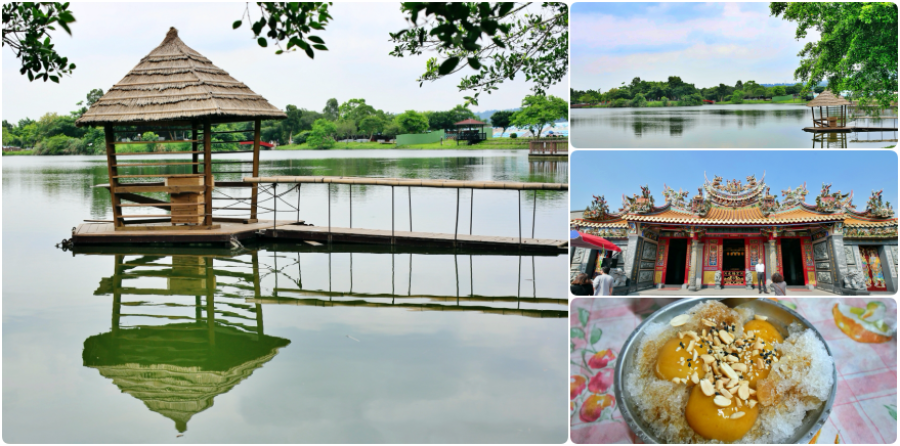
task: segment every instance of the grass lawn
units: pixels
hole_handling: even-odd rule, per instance
[[[374,142],[361,142],[337,143],[329,150],[360,150],[383,149],[440,150],[454,150],[458,149],[467,150],[504,149],[528,149],[528,138],[493,138],[486,141],[470,146],[462,143],[457,146],[455,141],[447,141],[434,143],[398,146],[393,144],[385,144]],[[301,144],[284,145],[276,147],[276,150],[314,150],[305,143]]]
[[[800,104],[804,104],[809,101],[802,99],[790,99],[792,100],[778,101],[750,100],[744,100],[742,104]],[[729,101],[725,101],[721,102],[718,102],[714,105],[724,105],[733,104]]]

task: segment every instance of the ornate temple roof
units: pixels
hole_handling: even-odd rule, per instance
[[[805,184],[794,189],[782,190],[780,199],[770,193],[764,174],[759,181],[752,175],[747,177],[745,182],[738,180],[725,181],[716,175],[712,181],[704,176],[705,182],[693,198],[688,199],[689,192],[681,190],[676,191],[666,186],[663,192],[665,205],[655,207],[655,200],[648,187],[642,186],[641,194],[635,194],[631,197],[623,196],[623,206],[617,213],[610,212],[604,196],[595,196],[593,201],[584,212],[584,218],[570,220],[573,226],[592,228],[626,228],[629,222],[641,222],[662,224],[711,226],[718,225],[755,225],[768,226],[828,223],[842,223],[846,226],[859,228],[897,226],[897,220],[889,203],[882,203],[881,191],[873,191],[864,211],[857,211],[853,203],[853,193],[831,192],[831,184],[824,184],[813,205],[805,202],[808,191]]]

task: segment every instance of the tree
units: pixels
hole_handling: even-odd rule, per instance
[[[829,88],[835,92],[851,90],[853,98],[876,100],[883,108],[897,101],[898,81],[898,10],[896,4],[888,2],[846,2],[792,3],[774,2],[769,5],[771,14],[797,23],[796,39],[805,38],[811,29],[821,36],[819,42],[808,42],[799,54],[802,59],[794,74],[795,78],[804,82],[803,93],[811,91],[824,80],[828,81]]]
[[[735,90],[733,94],[731,99],[731,103],[738,104],[744,103],[743,102],[743,92],[740,90]]]
[[[102,97],[104,93],[102,89],[92,89],[86,96],[86,100],[77,102],[76,105],[80,107],[80,108],[72,112],[72,116],[76,118],[80,118],[88,109]]]
[[[560,98],[553,96],[535,95],[525,96],[522,102],[522,109],[514,113],[511,122],[518,127],[537,128],[536,136],[540,137],[544,127],[548,125],[553,126],[555,121],[568,118],[568,104]]]
[[[639,93],[637,93],[634,97],[632,101],[632,106],[637,107],[646,107],[647,105],[647,101],[643,94]]]
[[[301,130],[302,122],[301,120],[303,112],[295,106],[290,104],[286,106],[285,112],[288,117],[281,121],[282,132],[287,134],[287,140],[289,144],[293,144],[293,134]]]
[[[741,80],[738,80],[736,84],[735,85],[735,90],[743,90],[743,84]]]
[[[776,96],[784,96],[787,94],[785,88],[786,87],[780,86],[774,86],[772,92],[773,97]]]
[[[547,2],[532,7],[530,3],[446,2],[405,2],[400,5],[411,26],[389,36],[396,46],[390,54],[397,57],[420,55],[427,50],[435,53],[439,56],[427,60],[425,73],[418,79],[420,86],[426,81],[433,81],[460,71],[466,66],[478,71],[474,75],[463,76],[458,85],[460,91],[474,90],[474,95],[465,97],[467,103],[476,104],[480,93],[496,90],[498,85],[506,80],[512,80],[521,73],[530,82],[535,93],[543,93],[548,87],[565,79],[568,71],[568,4],[561,2]]]
[[[515,112],[509,111],[498,111],[493,113],[490,120],[493,127],[499,127],[503,129],[501,133],[505,133],[507,128],[509,128],[511,124],[511,119],[514,113]]]
[[[333,121],[337,121],[339,114],[339,104],[336,98],[330,98],[326,103],[326,105],[322,112],[323,118]]]
[[[394,120],[399,129],[400,133],[405,134],[424,133],[429,127],[428,118],[423,114],[412,110],[408,110],[397,116]]]
[[[148,143],[146,146],[147,152],[153,152],[158,144],[158,139],[159,139],[158,135],[151,131],[147,131],[149,132],[144,132],[141,136],[141,141],[147,141]]]
[[[340,120],[335,123],[336,128],[334,133],[341,138],[348,138],[352,136],[357,132],[357,128],[354,122],[350,120]]]
[[[334,146],[334,141],[333,136],[337,130],[335,123],[324,119],[319,119],[313,123],[312,130],[307,138],[306,142],[308,146],[314,149],[328,149]]]
[[[20,74],[26,74],[30,82],[36,79],[50,80],[58,84],[60,75],[71,74],[76,67],[74,63],[69,63],[67,58],[62,56],[55,50],[48,31],[55,30],[55,23],[71,36],[71,31],[68,25],[76,20],[68,9],[69,3],[31,3],[11,2],[3,5],[2,15],[3,25],[2,46],[9,46],[21,62]]]
[[[368,136],[371,139],[374,134],[383,130],[384,122],[380,118],[376,116],[367,116],[360,121],[358,125],[359,130],[365,132]]]

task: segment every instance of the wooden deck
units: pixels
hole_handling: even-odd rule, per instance
[[[245,224],[239,223],[217,223],[218,228],[189,230],[174,230],[170,229],[157,231],[143,229],[137,230],[115,230],[113,223],[91,222],[80,224],[75,230],[72,237],[73,242],[77,245],[84,244],[131,244],[154,243],[228,243],[233,239],[241,240],[256,237],[258,231],[268,228],[272,229],[273,221],[262,220],[256,223]],[[296,225],[297,221],[283,221],[275,223],[277,226]]]
[[[390,230],[376,230],[352,228],[332,228],[302,225],[295,221],[280,221],[275,224],[270,220],[247,224],[237,223],[219,223],[219,228],[186,230],[114,230],[113,223],[99,222],[86,222],[77,227],[72,238],[75,245],[115,245],[161,243],[182,244],[199,243],[222,244],[261,237],[271,241],[288,242],[329,242],[360,244],[391,245],[393,237],[394,246],[413,248],[417,250],[431,248],[453,248],[466,251],[499,250],[509,252],[559,253],[568,251],[568,241],[562,240],[522,238],[520,246],[518,237],[507,237],[472,235],[458,235],[438,233],[397,231],[392,235]]]
[[[273,231],[271,227],[265,229],[264,236],[269,239],[286,240],[292,239],[317,241],[321,242],[330,240],[334,242],[376,244],[392,244],[392,238],[395,245],[413,245],[423,247],[449,247],[485,249],[506,249],[520,247],[519,237],[509,237],[474,235],[457,235],[441,233],[398,231],[380,230],[332,227],[329,233],[329,227],[291,225],[293,226],[279,226]],[[568,240],[539,239],[521,238],[521,251],[545,251],[568,252]]]
[[[879,127],[857,126],[849,126],[845,127],[807,127],[803,128],[803,131],[814,133],[839,133],[862,132],[894,132],[898,131],[898,127]]]

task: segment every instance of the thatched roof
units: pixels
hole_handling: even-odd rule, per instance
[[[835,106],[850,105],[850,102],[843,98],[839,95],[835,95],[829,90],[825,90],[814,99],[806,104],[810,107],[825,106]]]
[[[247,86],[233,78],[206,58],[186,45],[179,37],[175,28],[170,28],[163,42],[146,56],[120,81],[105,94],[75,123],[79,126],[108,124],[123,125],[161,121],[190,120],[203,120],[208,117],[214,122],[260,119],[281,119],[286,117],[285,113],[270,104],[266,99],[250,90]]]

